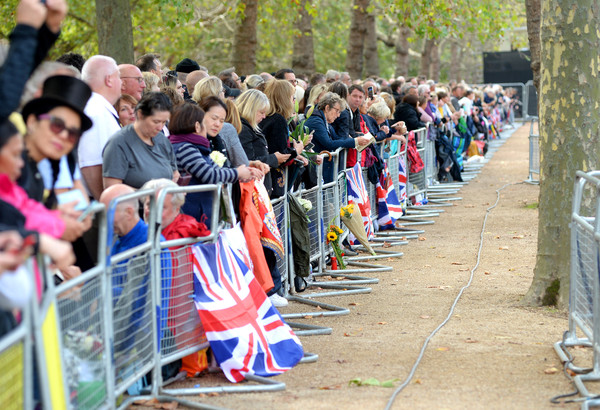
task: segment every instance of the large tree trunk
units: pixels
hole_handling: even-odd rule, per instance
[[[440,55],[438,41],[434,39],[430,52],[430,65],[428,79],[433,79],[434,81],[439,82],[440,74]]]
[[[96,0],[96,13],[99,54],[113,57],[119,64],[126,63],[134,63],[133,33],[129,0]]]
[[[364,54],[365,68],[365,72],[366,76],[375,78],[379,77],[380,70],[379,66],[378,45],[376,29],[376,20],[374,14],[368,14],[366,21],[366,33]]]
[[[428,38],[424,41],[423,50],[421,54],[421,68],[419,74],[422,75],[428,76],[431,66],[431,57],[433,44],[434,40]]]
[[[243,9],[243,16],[237,26],[234,34],[232,63],[236,68],[236,72],[241,75],[248,75],[254,73],[256,64],[257,36],[257,30],[258,0],[239,0],[245,5]]]
[[[534,85],[539,93],[540,87],[540,28],[540,0],[526,0],[527,29],[528,35],[529,45],[531,56],[531,66],[533,73],[533,77]]]
[[[459,81],[460,73],[460,67],[461,61],[460,63],[459,46],[456,41],[451,40],[450,43],[451,47],[450,51],[451,57],[449,71],[449,80],[454,80]]]
[[[409,28],[403,26],[399,30],[397,37],[395,46],[396,56],[396,66],[395,73],[396,77],[401,76],[408,76],[410,58],[409,51],[410,44],[409,46],[408,38],[411,32]]]
[[[523,301],[532,305],[557,303],[564,308],[569,301],[570,231],[569,227],[574,177],[576,171],[598,169],[600,165],[600,117],[597,104],[600,99],[600,83],[598,79],[598,51],[600,47],[600,39],[597,34],[600,29],[600,22],[597,17],[600,10],[596,0],[543,0],[541,12],[541,72],[539,109],[540,113],[540,151],[541,155],[538,248],[533,282]]]
[[[352,19],[350,27],[346,64],[346,69],[352,78],[358,79],[362,78],[363,66],[363,57],[364,43],[367,31],[366,20],[368,14],[366,10],[369,4],[370,0],[354,0],[354,6],[352,15]]]
[[[296,28],[299,33],[294,39],[292,62],[292,68],[298,76],[301,74],[309,76],[316,71],[315,65],[312,23],[312,18],[307,10],[307,6],[310,7],[310,1],[306,0],[301,0],[299,7],[299,16],[296,21]]]

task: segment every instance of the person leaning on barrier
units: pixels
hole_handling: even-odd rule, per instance
[[[115,346],[117,351],[122,351],[132,348],[140,330],[145,325],[142,321],[147,300],[151,297],[148,286],[150,279],[149,263],[134,263],[129,266],[129,259],[118,263],[112,270],[112,283],[113,305],[115,309],[115,323],[127,323],[127,326],[120,326],[115,331]],[[110,250],[111,257],[148,242],[148,225],[139,217],[139,203],[137,199],[126,201],[120,202],[115,209],[112,228],[117,238]],[[161,297],[160,328],[166,329],[169,300],[171,285],[171,254],[164,250],[161,254]],[[100,201],[108,208],[112,200],[120,196],[136,192],[132,187],[122,184],[116,184],[109,187],[101,194]]]
[[[309,130],[314,132],[312,141],[316,152],[327,151],[333,152],[338,148],[354,148],[359,146],[363,146],[369,143],[370,139],[364,136],[360,136],[354,139],[349,137],[344,139],[338,138],[330,124],[334,122],[339,116],[342,109],[345,105],[344,100],[334,93],[328,91],[321,99],[310,118],[306,121],[305,125]],[[325,183],[333,181],[333,168],[330,161],[325,161],[323,172],[323,176]]]

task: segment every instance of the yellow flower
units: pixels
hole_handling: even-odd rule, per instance
[[[340,213],[340,217],[345,217],[346,213],[344,208],[341,208]]]
[[[327,238],[329,242],[333,242],[333,241],[337,240],[338,237],[336,233],[332,231],[331,231],[327,234]]]
[[[349,204],[347,207],[348,211],[350,214],[354,213],[354,204]]]

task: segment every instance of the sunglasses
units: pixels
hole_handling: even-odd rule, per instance
[[[40,120],[48,120],[49,124],[50,130],[57,135],[61,134],[65,130],[67,131],[67,135],[69,142],[75,144],[79,139],[82,133],[80,128],[67,128],[67,127],[63,119],[49,114],[42,114],[37,117]]]

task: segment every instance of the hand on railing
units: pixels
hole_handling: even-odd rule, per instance
[[[238,178],[240,182],[247,182],[253,179],[255,179],[256,173],[254,175],[253,172],[248,166],[244,165],[239,165],[236,169],[238,173]]]
[[[282,154],[279,152],[275,152],[275,156],[277,157],[278,163],[280,165],[286,162],[288,162],[287,161],[291,155],[292,154]]]
[[[12,271],[19,267],[30,256],[33,251],[32,245],[27,243],[26,242],[17,231],[5,231],[0,233],[0,275],[7,270]]]
[[[49,256],[59,269],[65,269],[74,264],[75,262],[75,256],[71,244],[68,242],[53,238],[45,234],[40,234],[39,247],[40,252]]]
[[[365,146],[369,144],[372,138],[364,136],[361,136],[356,138],[356,142],[358,146]]]
[[[404,121],[400,121],[392,125],[392,128],[394,128],[396,132],[394,134],[403,135],[407,133],[407,128]]]
[[[249,162],[249,166],[250,168],[254,168],[258,170],[264,175],[268,174],[270,171],[270,166],[258,160],[254,160]]]

